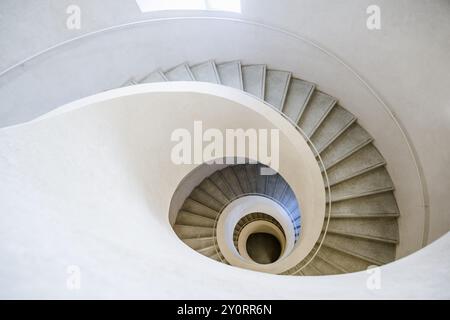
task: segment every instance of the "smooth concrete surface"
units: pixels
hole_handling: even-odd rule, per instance
[[[170,270],[177,270],[176,261],[184,265],[189,259],[177,253],[197,254],[182,244],[171,228],[168,216],[172,195],[182,179],[197,165],[176,165],[170,161],[171,148],[170,137],[174,129],[191,127],[200,114],[205,128],[278,128],[280,132],[280,173],[284,176],[301,203],[303,226],[300,243],[305,256],[309,252],[320,234],[325,212],[325,193],[320,171],[310,149],[297,131],[277,112],[261,102],[234,89],[203,83],[179,82],[140,85],[113,90],[80,100],[63,107],[52,114],[29,123],[0,129],[0,164],[2,179],[0,183],[0,239],[1,265],[0,280],[1,294],[8,297],[50,295],[54,291],[66,290],[64,281],[59,282],[67,266],[74,265],[86,268],[86,278],[98,272],[98,277],[113,260],[130,261],[143,254],[150,272],[147,277],[160,277],[161,272],[174,276]],[[157,281],[161,290],[170,290],[161,282]],[[102,289],[94,284],[95,292]],[[191,113],[183,112],[188,107]],[[154,269],[159,264],[163,269]],[[107,282],[116,281],[110,277]]]
[[[180,168],[161,162],[161,158],[170,155],[169,146],[154,145],[147,132],[156,130],[162,137],[171,135],[169,123],[165,123],[163,115],[169,113],[172,126],[185,125],[186,113],[176,112],[187,106],[177,104],[181,95],[172,93],[173,101],[167,96],[160,94],[172,109],[155,108],[137,93],[155,85],[142,85],[105,93],[83,101],[90,107],[80,108],[67,108],[46,118],[0,131],[1,182],[0,221],[0,297],[5,298],[202,298],[214,299],[267,298],[339,298],[379,299],[394,298],[449,298],[450,274],[450,234],[410,256],[382,267],[374,287],[372,273],[363,272],[339,276],[309,277],[277,276],[230,267],[205,258],[183,245],[171,229],[167,214],[171,195],[179,181],[192,167]],[[205,121],[212,123],[218,117],[207,117],[212,108],[215,114],[224,108],[211,107],[211,97],[202,103],[198,96],[195,104],[188,107],[202,109]],[[80,273],[79,290],[67,285],[73,274],[68,272],[75,266]],[[228,114],[246,113],[245,108],[228,103]],[[254,124],[268,123],[264,116],[253,114]],[[116,93],[132,94],[118,99],[107,99]],[[148,120],[157,116],[160,121],[148,125]],[[215,107],[225,102],[216,101]],[[293,187],[297,186],[293,181],[288,181]],[[282,121],[276,126],[284,127]],[[151,170],[156,165],[160,170]],[[234,125],[245,125],[244,121]],[[220,119],[227,119],[223,113]]]

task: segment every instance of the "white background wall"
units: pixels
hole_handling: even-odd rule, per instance
[[[447,55],[450,50],[450,4],[447,0],[425,1],[416,0],[402,1],[363,1],[359,0],[335,1],[292,0],[286,1],[243,0],[243,15],[212,13],[216,16],[230,16],[254,20],[287,29],[311,39],[332,51],[362,75],[390,106],[410,137],[412,141],[423,169],[430,198],[430,229],[428,240],[432,240],[449,230],[450,222],[448,192],[450,188],[450,174],[447,168],[450,158],[447,138],[450,133],[450,94],[448,90],[450,83],[450,60]],[[106,1],[94,0],[72,1],[27,1],[7,0],[0,3],[0,65],[2,69],[44,48],[75,36],[105,27],[151,17],[175,15],[205,15],[199,12],[179,13],[141,14],[134,1]],[[170,30],[165,36],[168,42],[180,44],[177,51],[174,45],[165,57],[168,66],[186,59],[202,58],[203,41],[201,33],[187,43],[180,39],[176,27],[161,30]],[[366,9],[369,4],[377,4],[381,7],[382,29],[378,31],[370,31],[365,28]],[[70,4],[78,4],[82,10],[82,29],[78,31],[66,30],[66,7]],[[2,100],[7,113],[2,110],[1,117],[14,117],[16,112],[22,117],[33,113],[29,110],[15,110],[20,107],[10,104],[8,100]],[[238,47],[233,48],[235,56],[249,59],[257,57]],[[78,79],[73,81],[86,81],[85,88],[75,94],[89,94],[90,79]],[[41,90],[40,96],[44,101],[52,92]],[[278,48],[279,54],[289,54],[290,48]],[[8,91],[8,86],[0,78],[0,85]],[[154,61],[149,57],[149,68],[153,67]],[[111,66],[116,65],[112,54]],[[70,75],[65,74],[66,80],[70,81]],[[10,91],[10,95],[15,99],[14,91]],[[372,119],[361,119],[368,122]]]

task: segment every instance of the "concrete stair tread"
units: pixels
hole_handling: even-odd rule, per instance
[[[185,225],[195,226],[206,227],[214,227],[215,223],[215,220],[208,217],[201,216],[197,214],[193,213],[183,210],[181,210],[177,216],[176,223],[176,224]]]
[[[260,99],[264,100],[265,90],[266,69],[266,65],[260,64],[256,64],[252,65],[241,65],[243,83],[243,87],[244,91],[249,93]]]
[[[264,100],[279,110],[282,110],[284,103],[288,90],[291,77],[291,72],[278,70],[268,69],[266,72],[265,93]]]
[[[332,275],[341,274],[342,272],[341,270],[334,267],[334,265],[323,259],[322,259],[316,255],[309,265],[313,266],[321,275]]]
[[[236,165],[231,167],[234,173],[238,180],[239,185],[244,195],[245,194],[251,193],[251,188],[247,174],[247,172],[244,165]]]
[[[321,252],[321,250],[320,249],[316,255],[316,259],[317,258],[324,261],[325,262],[330,265],[340,273],[348,273],[348,271],[346,269],[330,260],[325,257]]]
[[[214,235],[214,230],[212,227],[208,227],[192,226],[188,225],[174,224],[173,228],[175,232],[182,240],[186,239],[201,238],[210,237]]]
[[[370,239],[351,237],[327,232],[323,245],[331,246],[335,248],[365,259],[378,265],[389,263],[395,259],[395,251],[396,245],[391,243],[381,242]]]
[[[230,200],[224,193],[213,181],[208,178],[207,178],[202,181],[198,187],[199,188],[206,193],[210,195],[223,206],[227,204]]]
[[[134,85],[138,84],[138,81],[134,79],[136,78],[130,77],[132,78],[130,78],[120,85],[119,87],[125,87]]]
[[[355,152],[345,159],[331,168],[327,170],[327,175],[329,180],[330,186],[344,181],[369,171],[385,165],[385,162],[383,158],[372,144],[369,144]]]
[[[149,83],[162,82],[169,81],[161,70],[157,70],[153,72],[152,72],[139,81],[139,83]]]
[[[336,104],[314,132],[310,139],[316,148],[319,153],[320,153],[333,143],[350,125],[356,121],[356,118],[350,113],[340,106]]]
[[[239,180],[234,171],[231,167],[226,167],[225,169],[221,170],[222,175],[225,180],[230,187],[230,188],[236,196],[244,193],[240,185]]]
[[[203,237],[203,238],[183,239],[183,242],[187,244],[190,247],[195,250],[200,249],[207,247],[213,246],[215,241],[215,238],[213,237]]]
[[[327,231],[327,233],[348,237],[360,238],[363,239],[388,243],[393,244],[398,244],[398,240],[394,239],[390,239],[381,237],[374,236],[363,234],[353,233],[349,232],[345,232],[334,230],[330,228]]]
[[[307,105],[298,122],[299,126],[308,137],[311,137],[314,132],[320,125],[335,105],[337,101],[336,99],[317,90],[315,90],[312,95]]]
[[[169,81],[193,81],[195,80],[193,75],[188,64],[187,63],[183,63],[170,69],[165,72],[164,71],[164,75],[168,80]]]
[[[380,167],[334,185],[331,188],[331,196],[333,201],[338,201],[344,199],[366,195],[371,194],[377,192],[389,191],[394,189],[392,182],[385,168],[384,167]]]
[[[297,78],[291,77],[287,94],[286,95],[285,102],[282,111],[289,119],[296,124],[301,116],[313,93],[315,89],[315,85],[314,84]]]
[[[218,216],[219,212],[214,210],[207,206],[191,198],[187,198],[185,202],[183,204],[182,209],[189,212],[209,218],[214,219]]]
[[[200,188],[196,187],[191,193],[189,197],[194,200],[218,212],[222,209],[223,205],[211,195]]]
[[[322,151],[320,155],[324,163],[326,169],[329,170],[332,166],[336,165],[341,161],[342,161],[368,144],[372,142],[371,136],[360,126],[356,123],[351,124],[339,137],[334,140],[332,144]]]
[[[228,62],[221,63],[216,65],[217,70],[219,75],[220,83],[226,86],[232,87],[239,90],[243,90],[243,85],[241,69],[241,65],[240,61],[232,61]]]
[[[218,72],[216,66],[215,62],[212,60],[210,60],[205,62],[191,66],[190,65],[190,69],[196,81],[207,82],[218,84],[221,84]]]

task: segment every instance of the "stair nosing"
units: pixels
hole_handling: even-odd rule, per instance
[[[266,66],[266,78],[267,76],[267,72],[272,71],[280,72],[284,72],[288,74],[288,76],[284,87],[282,96],[279,107],[273,106],[277,109],[281,111],[283,110],[284,105],[287,94],[289,89],[290,83],[292,76],[292,72],[284,70],[267,68]],[[264,101],[266,101],[265,96],[264,97]]]
[[[365,140],[336,160],[326,167],[325,170],[329,170],[333,167],[337,165],[363,148],[373,142],[373,138],[371,137],[369,137],[369,138]],[[321,172],[325,171],[324,170],[323,168],[322,168]]]
[[[347,181],[376,169],[382,167],[386,166],[386,163],[384,159],[382,161],[370,166],[358,171],[357,171],[334,182],[329,184],[330,187],[334,186],[343,182]]]
[[[328,227],[327,232],[327,233],[331,233],[330,234],[353,238],[357,238],[364,239],[370,241],[381,242],[383,243],[396,245],[400,242],[397,240],[384,238],[359,234],[352,233],[348,232],[344,232],[333,230],[329,228]]]
[[[323,246],[333,249],[354,257],[359,259],[373,264],[379,266],[389,263],[390,262],[382,262],[375,259],[358,254],[345,249],[340,248],[336,246],[330,245],[323,242],[322,245]]]
[[[331,138],[326,144],[319,149],[317,149],[317,151],[319,155],[326,149],[343,133],[353,124],[357,121],[357,119],[352,113],[352,119],[348,121],[348,123],[332,137]],[[309,143],[313,143],[311,138],[310,140],[311,142]]]
[[[295,78],[294,76],[294,79],[297,79],[308,83],[311,84],[311,87],[306,99],[300,109],[295,121],[294,122],[297,126],[304,112],[308,105],[313,94],[316,89],[316,85],[315,84],[304,80],[299,78]],[[303,130],[302,131],[303,133]]]
[[[401,217],[399,213],[380,213],[378,214],[361,214],[363,215],[355,214],[331,214],[331,216],[330,216],[326,213],[325,218],[326,220],[329,216],[330,218],[331,219],[359,219],[357,218],[366,219],[371,219],[382,218],[389,219]]]
[[[181,63],[163,72],[165,74],[163,75],[167,78],[165,75],[167,73],[181,66],[184,66],[189,75],[191,79],[190,81],[196,81],[194,76],[192,72],[188,63],[186,62],[182,63]],[[172,80],[167,80],[170,81],[174,81]]]
[[[349,271],[348,271],[342,267],[338,265],[333,262],[330,261],[321,255],[320,250],[319,250],[316,255],[316,257],[328,264],[335,268],[336,269],[343,273],[349,273]]]
[[[218,216],[220,213],[221,212],[214,210],[216,209],[211,208],[208,206],[190,197],[188,197],[185,201],[189,199],[189,200],[194,202],[208,209],[217,213]],[[184,210],[182,205],[180,210]],[[185,210],[188,211],[190,210]],[[183,204],[184,206],[184,203]]]
[[[332,200],[328,199],[326,201],[327,204],[331,202],[337,202],[354,199],[377,194],[392,191],[394,191],[394,187],[393,186],[391,187],[381,188],[362,193],[349,195],[347,196],[343,196]]]
[[[178,215],[183,212],[194,215],[207,219],[214,221],[215,221],[215,219],[201,215],[190,211],[185,209],[180,209],[178,212],[177,217],[178,219]],[[177,224],[176,222],[175,224]]]
[[[323,122],[329,114],[333,108],[337,105],[338,100],[332,96],[333,100],[330,104],[327,110],[322,116],[319,120],[318,122],[313,128],[309,134],[307,134],[308,138],[312,137],[313,135]]]

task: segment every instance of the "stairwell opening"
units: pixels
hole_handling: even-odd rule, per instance
[[[251,259],[257,263],[262,264],[269,264],[274,262],[278,260],[282,253],[281,249],[281,245],[278,239],[273,235],[269,233],[258,232],[250,235],[247,240],[246,246],[247,252]]]

